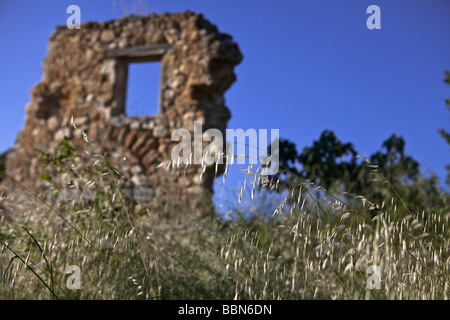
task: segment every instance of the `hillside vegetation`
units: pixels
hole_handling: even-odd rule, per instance
[[[124,178],[119,169],[110,167],[107,154],[98,158],[90,168],[74,169],[75,147],[67,140],[63,140],[56,154],[42,154],[40,160],[44,169],[42,177],[49,187],[49,195],[43,199],[4,173],[3,187],[15,189],[8,197],[14,197],[14,220],[0,222],[0,299],[449,299],[450,225],[449,194],[441,188],[435,176],[423,177],[418,162],[404,153],[405,140],[394,135],[384,142],[383,149],[366,158],[359,157],[351,144],[340,142],[332,131],[326,131],[313,145],[298,153],[294,144],[285,139],[280,144],[282,171],[274,177],[261,177],[256,169],[248,167],[246,185],[236,192],[236,207],[226,215],[216,212],[200,216],[194,208],[171,212],[171,218],[164,218],[167,208],[152,211],[130,201],[123,195]],[[65,174],[83,195],[71,202],[62,200],[59,178]],[[271,202],[281,199],[273,212],[258,212],[258,195],[264,191]],[[70,266],[78,266],[80,271],[79,289],[74,288],[73,275]],[[250,197],[249,210],[238,209],[243,196]],[[95,196],[93,201],[83,196],[89,189]],[[441,130],[443,137],[448,139],[448,132]]]

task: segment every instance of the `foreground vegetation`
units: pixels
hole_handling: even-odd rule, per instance
[[[63,141],[57,155],[43,155],[44,179],[52,186],[53,203],[40,198],[22,188],[23,205],[14,222],[0,223],[0,299],[448,299],[450,252],[448,193],[433,194],[433,199],[439,199],[439,205],[409,207],[395,187],[385,179],[378,166],[365,162],[375,182],[383,187],[383,201],[375,203],[361,195],[337,194],[319,188],[299,176],[271,216],[251,215],[237,209],[232,212],[232,219],[225,219],[220,215],[200,216],[193,212],[178,212],[178,219],[165,220],[156,212],[149,212],[143,217],[133,214],[133,205],[123,197],[121,172],[109,166],[107,157],[101,157],[94,166],[77,173],[78,186],[95,190],[95,201],[87,201],[82,197],[69,203],[58,200],[59,188],[55,177],[67,172],[74,155],[74,149],[68,141]],[[249,169],[248,175],[258,182],[247,186],[252,194],[275,188],[278,182],[261,179]],[[71,273],[65,274],[70,265],[79,266],[81,271],[81,289],[74,290],[67,286]],[[374,275],[370,267],[375,265],[379,273]],[[379,290],[375,285],[379,279]]]
[[[74,170],[75,148],[68,140],[63,140],[56,154],[42,154],[43,179],[48,185],[50,193],[44,200],[4,173],[4,155],[0,156],[0,180],[4,178],[3,185],[15,188],[14,221],[0,221],[0,299],[449,299],[450,235],[450,196],[439,187],[436,176],[422,177],[418,162],[404,154],[404,140],[394,135],[383,143],[384,151],[377,152],[364,161],[358,162],[352,144],[340,142],[332,131],[325,131],[311,147],[298,154],[292,142],[282,141],[280,145],[282,172],[270,178],[258,176],[258,170],[247,169],[247,179],[237,196],[239,202],[247,195],[250,199],[250,207],[243,210],[237,204],[226,218],[221,214],[199,215],[196,208],[186,208],[170,214],[171,218],[166,220],[164,209],[151,211],[129,201],[123,195],[124,180],[118,168],[111,168],[107,156],[99,156],[91,167]],[[68,175],[82,195],[71,201],[62,201],[61,175]],[[284,195],[270,215],[257,212],[259,195],[268,193],[271,201]],[[79,266],[81,273],[80,289],[73,289],[72,276],[69,266]],[[450,146],[450,133],[441,128],[440,133]],[[84,197],[89,190],[94,193],[93,201]],[[450,73],[446,72],[446,82],[450,85]]]

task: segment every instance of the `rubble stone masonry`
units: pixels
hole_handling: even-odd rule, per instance
[[[120,169],[121,173],[128,178],[127,191],[135,200],[149,203],[171,198],[191,201],[192,197],[211,192],[216,166],[211,166],[201,175],[202,169],[201,165],[191,165],[187,169],[168,171],[156,167],[163,162],[170,160],[171,150],[178,142],[171,141],[171,134],[175,129],[184,128],[193,132],[193,121],[201,121],[203,131],[215,127],[224,133],[231,114],[225,105],[224,94],[236,79],[233,68],[243,60],[239,48],[229,35],[222,33],[201,15],[190,12],[174,14],[153,14],[144,17],[128,16],[112,21],[83,23],[80,29],[69,29],[62,25],[49,37],[48,54],[43,63],[44,78],[31,91],[31,101],[26,107],[26,120],[23,128],[18,135],[13,151],[8,155],[6,166],[9,175],[37,193],[44,193],[46,185],[41,179],[43,165],[38,161],[39,151],[54,152],[63,138],[67,137],[78,146],[79,161],[81,165],[92,166],[92,159],[82,155],[87,146],[80,132],[85,132],[90,143],[94,142],[98,153],[111,155],[111,165]],[[125,104],[129,62],[161,61],[160,92],[158,114],[135,117],[127,117]],[[80,130],[76,130],[71,122],[72,116],[74,125]],[[220,166],[218,175],[224,170]]]

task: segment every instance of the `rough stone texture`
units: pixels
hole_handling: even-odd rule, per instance
[[[179,199],[190,202],[195,197],[212,191],[215,166],[209,167],[199,180],[202,169],[200,165],[193,165],[186,170],[169,172],[156,167],[162,162],[170,160],[171,148],[177,144],[170,140],[173,129],[186,128],[193,134],[193,121],[202,121],[204,131],[210,128],[216,128],[224,132],[231,114],[225,105],[224,93],[236,79],[233,69],[243,59],[238,47],[229,35],[221,33],[200,14],[186,12],[175,14],[150,15],[145,17],[128,16],[114,21],[84,23],[79,30],[59,26],[49,38],[48,54],[43,63],[44,78],[31,91],[31,101],[26,107],[26,124],[18,135],[13,151],[9,154],[6,165],[8,174],[36,192],[45,192],[45,185],[41,180],[42,164],[37,160],[38,150],[54,152],[62,139],[67,136],[78,145],[80,155],[87,148],[81,134],[70,125],[72,116],[77,128],[84,131],[90,141],[94,141],[98,153],[111,154],[111,164],[119,168],[129,181],[127,193],[136,200],[147,202],[158,202],[162,199]],[[161,73],[159,114],[139,117],[126,117],[123,92],[127,76],[127,64],[136,60],[128,60],[122,57],[111,57],[111,52],[118,49],[159,45],[170,45],[161,58]],[[80,157],[81,165],[93,165],[90,157]],[[224,170],[219,166],[219,174]]]

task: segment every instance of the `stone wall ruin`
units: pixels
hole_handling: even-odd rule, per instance
[[[193,121],[201,121],[203,130],[216,128],[224,132],[231,114],[225,104],[224,93],[236,79],[233,69],[243,59],[238,47],[229,35],[222,33],[200,14],[185,12],[176,14],[154,14],[144,17],[130,16],[107,22],[87,22],[81,25],[81,29],[69,29],[62,25],[49,37],[48,54],[43,63],[44,78],[31,91],[31,102],[27,105],[25,125],[18,135],[13,151],[7,156],[7,174],[34,191],[45,190],[45,184],[41,179],[42,165],[38,160],[39,150],[54,152],[63,138],[68,137],[79,147],[78,154],[82,154],[87,146],[79,132],[83,131],[102,154],[110,154],[112,166],[118,167],[128,180],[127,189],[136,201],[159,202],[170,197],[190,201],[194,195],[211,192],[216,169],[209,167],[200,179],[202,168],[198,165],[193,165],[184,170],[171,172],[157,169],[158,165],[170,159],[171,150],[178,142],[171,141],[171,132],[178,128],[185,128],[193,132]],[[126,115],[125,103],[128,63],[135,62],[161,60],[159,114],[131,118]],[[92,158],[80,156],[78,160],[82,165],[92,165]],[[74,123],[79,130],[75,130],[71,123],[72,116]]]

